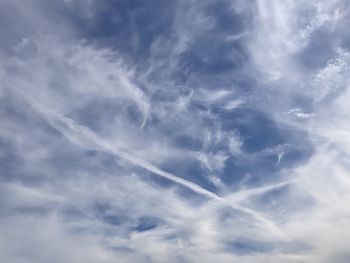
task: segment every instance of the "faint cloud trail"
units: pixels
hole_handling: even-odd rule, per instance
[[[267,227],[271,231],[273,231],[278,234],[282,234],[280,229],[270,220],[260,213],[249,208],[245,207],[234,201],[234,198],[229,200],[214,193],[192,182],[165,171],[161,169],[149,162],[135,155],[117,147],[111,144],[99,136],[87,127],[80,124],[70,118],[65,117],[58,113],[41,104],[38,100],[33,98],[33,96],[22,90],[21,91],[17,90],[16,93],[25,98],[26,102],[30,104],[41,116],[47,120],[50,125],[71,141],[86,148],[101,150],[118,156],[153,173],[185,187],[201,195],[213,200],[217,201],[221,204],[242,212],[252,216],[256,221],[261,223]]]

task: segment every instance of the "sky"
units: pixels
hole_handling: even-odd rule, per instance
[[[117,262],[172,263],[210,263],[214,262],[265,263],[350,263],[350,29],[350,2],[345,0],[54,0],[0,0],[0,258],[2,262],[21,263],[113,263]]]

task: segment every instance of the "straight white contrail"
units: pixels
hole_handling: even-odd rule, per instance
[[[258,212],[243,206],[237,202],[231,199],[227,199],[220,196],[192,182],[165,171],[140,157],[116,146],[103,139],[94,132],[85,126],[81,125],[72,119],[66,117],[61,114],[54,111],[43,105],[29,94],[23,91],[17,91],[20,95],[24,97],[29,104],[42,116],[47,120],[50,125],[71,141],[86,148],[100,150],[120,157],[151,172],[187,188],[210,199],[218,201],[224,205],[250,215],[258,221],[264,224],[271,230],[280,232],[277,226],[270,220],[266,218],[262,214]]]
[[[34,109],[48,121],[50,125],[71,141],[87,148],[101,150],[118,156],[126,160],[151,172],[190,189],[195,192],[211,199],[220,200],[223,198],[210,191],[192,182],[165,171],[161,169],[149,162],[125,150],[110,143],[99,136],[95,132],[84,126],[79,124],[75,121],[49,109],[47,107],[43,107],[40,103],[33,99],[27,94],[25,94],[26,99]]]
[[[218,201],[222,204],[250,215],[258,221],[269,227],[272,230],[280,232],[278,228],[269,220],[260,213],[246,207],[241,206],[238,202],[230,201],[192,182],[177,176],[171,173],[164,171],[147,161],[126,151],[112,145],[92,131],[88,128],[77,123],[73,120],[51,112],[49,117],[46,112],[46,115],[48,120],[53,127],[72,140],[86,147],[103,150],[104,151],[118,156],[153,173],[186,187],[199,194]]]

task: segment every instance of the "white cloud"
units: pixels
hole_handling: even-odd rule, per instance
[[[39,8],[39,1],[32,5],[6,1],[1,4],[14,14],[24,14],[6,22],[15,26],[3,35],[14,43],[9,50],[1,40],[0,85],[1,150],[0,155],[1,180],[0,185],[0,253],[4,261],[13,262],[149,262],[312,262],[347,262],[350,252],[347,245],[350,239],[346,231],[349,227],[349,152],[350,146],[349,121],[349,51],[335,40],[334,49],[319,52],[329,52],[329,61],[315,69],[302,65],[298,56],[307,48],[315,32],[320,29],[332,32],[340,40],[346,32],[340,32],[346,22],[347,4],[342,1],[271,1],[257,0],[255,6],[240,1],[230,4],[229,14],[239,13],[249,20],[256,7],[256,20],[247,28],[236,34],[213,33],[217,22],[206,10],[214,1],[181,1],[175,5],[176,13],[170,38],[159,37],[152,45],[146,62],[136,65],[119,51],[102,47],[92,40],[77,41],[77,29],[67,21],[59,28],[49,19],[51,12],[63,20],[68,19],[46,7]],[[300,143],[310,140],[315,150],[311,157],[292,166],[282,167],[270,178],[261,178],[261,186],[250,186],[244,179],[229,186],[223,173],[230,158],[248,157],[252,159],[276,154],[279,166],[292,145],[286,143],[266,148],[254,154],[244,153],[245,137],[233,128],[224,128],[225,120],[215,111],[234,112],[243,105],[261,111],[274,121],[282,137],[290,135],[284,129],[306,131],[308,138],[295,138],[293,142]],[[175,77],[187,51],[207,36],[218,41],[240,41],[248,46],[247,62],[237,71],[215,75],[184,71],[187,79],[179,81]],[[167,164],[171,163],[179,159],[181,164],[200,162],[199,177],[168,172]],[[249,71],[255,72],[256,86],[246,98],[234,82]],[[85,14],[91,19],[92,5],[69,0],[68,9],[82,5]],[[219,189],[216,193],[201,186],[202,177]],[[140,230],[145,218],[153,222],[147,231]],[[23,33],[27,23],[30,29],[28,34]],[[233,175],[238,168],[231,165]],[[37,27],[41,29],[41,34],[32,29]]]

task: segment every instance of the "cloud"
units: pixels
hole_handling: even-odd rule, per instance
[[[3,36],[0,42],[0,232],[0,253],[4,261],[15,262],[185,262],[345,262],[349,261],[348,234],[349,168],[349,35],[347,31],[349,5],[344,1],[252,1],[175,1],[170,4],[160,1],[57,1],[48,3],[37,0],[26,4],[15,1],[4,1],[0,4]]]

